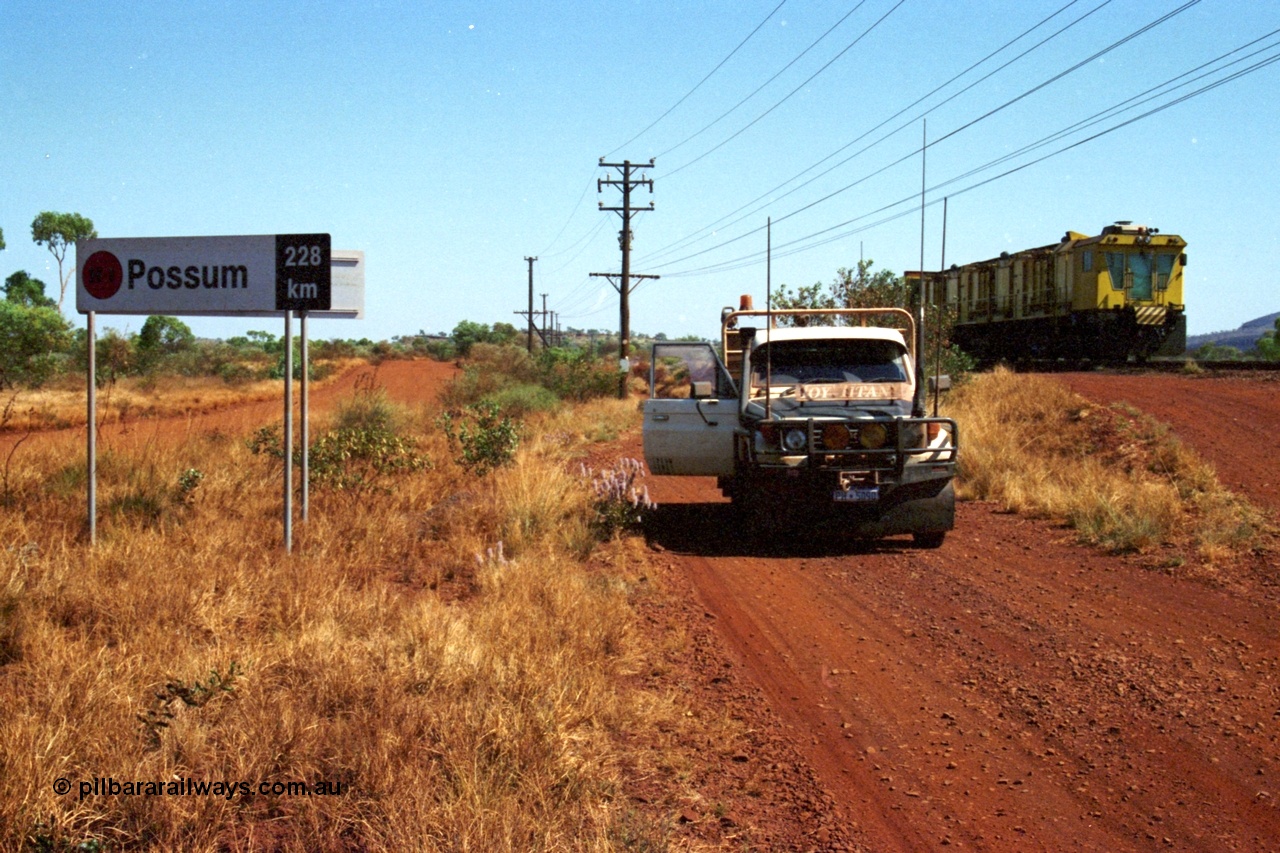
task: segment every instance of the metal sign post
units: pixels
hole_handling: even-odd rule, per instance
[[[307,320],[307,310],[299,311],[301,346],[301,393],[300,397],[301,441],[301,457],[300,482],[301,496],[301,518],[305,523],[308,519],[309,475],[309,429],[308,406],[308,376],[309,370]]]
[[[88,514],[88,537],[91,545],[96,544],[96,464],[97,460],[96,447],[96,343],[95,312],[89,312],[87,316],[87,422],[87,492]]]
[[[284,356],[285,360],[284,413],[284,437],[283,531],[286,554],[292,552],[292,469],[293,423],[292,374],[293,370],[292,347],[292,311],[286,311],[284,317]]]

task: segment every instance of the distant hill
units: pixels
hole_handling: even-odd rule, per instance
[[[1280,312],[1276,312],[1243,323],[1238,329],[1188,336],[1187,343],[1188,352],[1193,352],[1200,347],[1208,343],[1215,343],[1234,347],[1244,352],[1252,349],[1263,333],[1273,328],[1276,319],[1280,316]]]

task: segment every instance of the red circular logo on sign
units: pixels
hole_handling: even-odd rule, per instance
[[[111,253],[106,251],[98,251],[89,257],[82,268],[82,276],[85,288],[90,295],[98,299],[109,299],[120,289],[123,279],[122,263]]]

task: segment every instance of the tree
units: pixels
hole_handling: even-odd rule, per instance
[[[66,351],[70,326],[55,308],[44,306],[31,306],[16,302],[5,300],[0,302],[0,388],[12,387],[17,384],[36,386],[44,382],[56,372],[57,363],[55,354]]]
[[[140,356],[146,361],[162,355],[170,355],[190,349],[195,344],[195,336],[187,325],[175,317],[160,315],[151,315],[145,321],[137,338],[136,347]]]
[[[97,371],[96,382],[99,387],[105,385],[114,386],[118,378],[129,373],[134,363],[134,347],[132,341],[113,328],[109,328],[96,340],[96,365]]]
[[[56,303],[50,298],[45,295],[45,282],[31,277],[24,271],[20,270],[10,275],[3,286],[6,301],[32,307],[55,307]]]
[[[821,282],[799,287],[793,294],[784,284],[773,297],[773,308],[778,309],[808,309],[896,307],[911,310],[914,317],[918,291],[912,282],[887,270],[872,272],[873,260],[859,260],[856,269],[840,268],[834,280],[824,286]],[[954,311],[948,307],[928,305],[925,314],[925,356],[921,361],[930,375],[939,370],[954,375],[965,373],[974,367],[973,359],[950,343],[951,330],[955,320]],[[827,317],[787,318],[805,325],[830,325],[837,321]]]
[[[459,355],[465,357],[475,343],[487,343],[492,341],[492,331],[488,325],[468,320],[462,320],[454,328],[450,337]]]
[[[32,224],[32,239],[38,245],[46,246],[58,264],[60,288],[60,295],[56,307],[61,311],[70,277],[73,271],[64,272],[64,260],[68,250],[77,240],[92,239],[98,236],[91,220],[76,213],[59,213],[46,211],[37,215]]]
[[[1211,342],[1203,345],[1193,353],[1193,357],[1198,360],[1210,361],[1241,360],[1244,355],[1238,348],[1228,345]]]
[[[1262,337],[1256,342],[1256,348],[1261,358],[1270,361],[1280,361],[1280,317],[1275,320],[1275,329],[1264,333]]]
[[[872,272],[873,260],[860,260],[856,269],[840,267],[834,280],[824,287],[822,283],[799,287],[793,295],[784,284],[773,300],[773,307],[781,309],[801,308],[816,309],[845,308],[894,307],[910,308],[914,304],[913,295],[905,280],[886,270]],[[824,318],[809,318],[808,323],[831,324],[831,320]]]
[[[0,229],[0,250],[4,250],[6,248],[3,236],[3,229]]]
[[[507,344],[515,341],[520,336],[521,332],[512,324],[503,322],[495,322],[492,327],[491,337],[488,342],[499,344]]]

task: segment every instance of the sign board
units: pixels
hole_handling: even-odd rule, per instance
[[[272,315],[290,311],[326,312],[330,309],[332,280],[330,234],[292,234],[212,237],[94,239],[77,241],[77,309],[80,313],[194,315]],[[362,258],[359,308],[363,308]]]
[[[335,250],[331,254],[331,303],[329,311],[319,312],[312,312],[312,316],[324,319],[363,319],[365,299],[365,263],[363,251]]]

